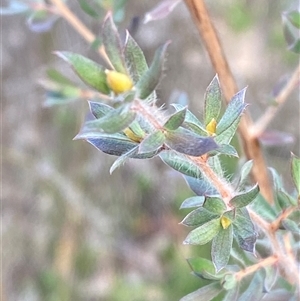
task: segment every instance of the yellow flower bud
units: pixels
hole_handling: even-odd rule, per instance
[[[138,142],[138,143],[141,142],[142,138],[138,136],[128,127],[129,128],[125,128],[123,131],[123,132],[127,137],[133,141]]]
[[[207,123],[206,129],[211,137],[212,136],[216,133],[216,127],[217,123],[214,117],[208,124]]]
[[[116,71],[110,70],[106,70],[105,73],[106,73],[106,77],[107,83],[111,90],[117,94],[123,93],[132,89],[133,85],[133,83],[129,76],[125,74],[120,73]]]
[[[224,216],[222,216],[221,219],[221,224],[223,228],[223,229],[227,229],[231,224],[231,220]]]

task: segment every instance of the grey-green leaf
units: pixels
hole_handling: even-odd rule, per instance
[[[291,162],[292,168],[292,177],[294,182],[299,195],[300,195],[300,158],[299,158],[293,154],[292,155],[292,164]]]
[[[214,196],[218,194],[217,189],[216,191],[215,187],[202,177],[200,173],[199,174],[197,178],[192,176],[185,176],[185,179],[187,183],[193,192],[194,192],[199,196]]]
[[[299,225],[295,222],[289,219],[284,219],[282,222],[282,226],[287,230],[292,232],[293,233],[298,234],[300,233],[300,229]]]
[[[233,239],[233,228],[231,224],[227,229],[221,229],[217,235],[213,240],[212,243],[212,247],[211,252],[212,260],[215,266],[217,272],[224,268],[227,264],[229,260]]]
[[[205,199],[204,196],[193,196],[195,197],[186,198],[188,199],[184,200],[179,209],[184,209],[198,207],[203,205]]]
[[[126,65],[130,75],[134,83],[137,83],[147,71],[148,70],[148,66],[144,55],[143,52],[139,46],[136,42],[131,36],[129,32],[127,31],[125,46],[124,52],[125,60]]]
[[[104,68],[93,61],[81,55],[71,52],[64,51],[60,52],[55,52],[55,54],[64,60],[71,65],[74,70],[84,83],[97,90],[105,94],[109,94],[110,90],[107,85],[106,80],[106,76]]]
[[[219,134],[215,137],[215,141],[220,144],[229,144],[234,136],[237,130],[241,117],[240,115],[227,129],[220,134]]]
[[[189,130],[183,128],[179,128],[175,131],[170,131],[166,133],[166,144],[172,149],[184,154],[192,156],[200,156],[210,151],[217,149],[219,145],[217,145],[212,137],[203,137],[198,135],[194,133]]]
[[[147,153],[155,151],[159,149],[163,144],[165,140],[165,135],[159,130],[155,132],[150,134],[147,136],[145,138],[140,144],[139,149],[139,153]]]
[[[253,160],[248,160],[242,167],[240,172],[240,176],[237,187],[243,187],[250,173],[253,166]]]
[[[143,75],[136,85],[137,97],[142,98],[140,99],[145,99],[155,90],[159,83],[161,79],[163,72],[164,63],[166,51],[168,46],[171,42],[167,42],[156,50],[153,61],[149,68]]]
[[[106,53],[112,64],[116,70],[117,71],[124,74],[128,74],[125,65],[125,60],[123,50],[123,48],[118,32],[113,20],[111,13],[108,13],[105,19],[103,24],[102,35],[103,43],[105,50]]]
[[[207,223],[208,222],[213,219],[215,219],[219,216],[216,214],[214,214],[206,209],[202,207],[199,207],[191,212],[185,217],[181,223],[186,226],[192,227],[196,226],[200,226]]]
[[[220,120],[217,125],[216,131],[217,135],[219,135],[230,127],[241,115],[246,107],[246,105],[244,102],[245,95],[246,89],[243,89],[233,96],[224,114]]]
[[[206,195],[205,200],[203,207],[213,213],[218,215],[222,215],[226,209],[226,205],[222,199],[218,197],[211,196],[207,196]]]
[[[256,185],[246,192],[240,193],[232,198],[229,203],[229,205],[235,208],[240,208],[244,207],[248,205],[255,199],[259,192],[259,187],[257,183]]]
[[[183,243],[186,244],[199,245],[203,245],[207,243],[213,239],[218,233],[221,229],[220,219],[216,218],[211,220],[190,232]]]
[[[91,101],[88,102],[90,109],[91,113],[95,116],[95,118],[99,119],[103,117],[109,113],[113,112],[115,109],[111,107],[110,106],[103,103]]]
[[[220,282],[214,282],[212,283],[202,287],[199,289],[191,293],[180,299],[180,301],[190,301],[201,300],[210,301],[214,298],[221,292],[222,288],[219,283]]]
[[[209,85],[206,90],[204,107],[205,113],[205,125],[207,125],[213,118],[217,121],[220,111],[222,102],[221,97],[221,90],[217,74],[213,79],[211,83]]]
[[[163,126],[165,129],[170,130],[175,130],[181,126],[185,119],[186,113],[186,107],[185,107],[181,109],[180,109],[170,116]]]

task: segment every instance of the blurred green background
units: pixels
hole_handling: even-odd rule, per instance
[[[165,301],[176,300],[199,287],[202,281],[192,276],[185,259],[199,254],[199,248],[181,245],[189,230],[178,224],[186,213],[178,210],[182,201],[192,194],[179,174],[164,166],[158,158],[146,161],[130,161],[109,176],[109,167],[116,158],[101,153],[84,141],[72,141],[73,137],[77,134],[88,110],[87,102],[79,101],[62,106],[44,107],[45,92],[37,83],[44,77],[48,67],[55,67],[76,80],[75,76],[65,64],[51,53],[55,50],[67,50],[80,53],[100,62],[99,57],[83,39],[61,18],[51,32],[39,34],[31,32],[26,25],[26,16],[1,16],[2,34],[1,52],[2,66],[1,91],[2,111],[2,266],[3,282],[2,300],[24,301],[97,300]],[[225,50],[230,65],[240,88],[248,86],[246,101],[250,104],[249,108],[254,120],[261,115],[272,98],[272,92],[296,68],[299,57],[287,50],[282,31],[281,13],[291,7],[293,1],[228,0],[206,2]],[[158,92],[160,103],[170,103],[178,91],[184,91],[189,95],[191,111],[201,117],[204,91],[214,75],[214,71],[201,43],[198,33],[184,4],[180,3],[168,17],[162,20],[139,25],[134,35],[150,63],[156,48],[166,40],[171,39],[166,66],[165,76]],[[293,142],[278,142],[271,146],[263,146],[268,164],[280,170],[288,186],[289,182],[289,155],[291,150],[299,156],[299,96],[296,90],[269,127],[286,133],[286,137],[293,137]],[[133,17],[141,17],[160,1],[128,0],[125,7],[125,17],[118,27],[123,30],[131,25]],[[100,33],[101,21],[96,21],[81,11],[77,1],[69,1],[71,8],[94,33]],[[229,174],[234,173],[237,161],[224,161],[224,166]],[[201,249],[201,256],[210,256],[206,253]]]

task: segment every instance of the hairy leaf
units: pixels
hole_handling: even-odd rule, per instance
[[[190,208],[198,207],[203,205],[205,199],[204,196],[193,196],[195,197],[186,198],[188,199],[184,200],[179,209],[183,209]]]
[[[168,119],[163,126],[165,129],[170,130],[175,130],[181,126],[184,121],[186,114],[186,107],[184,107],[184,108],[177,111],[168,118]]]
[[[225,210],[226,212],[226,205],[222,199],[218,197],[211,196],[207,196],[206,195],[205,200],[203,207],[213,213],[216,214],[220,215],[224,213]]]
[[[217,272],[224,268],[227,264],[229,260],[233,239],[233,228],[231,224],[229,227],[225,229],[221,229],[218,234],[214,238],[212,242],[212,247],[211,252],[212,260],[215,266]]]
[[[209,301],[216,297],[220,292],[221,292],[222,288],[218,282],[214,282],[212,283],[207,285],[191,293],[180,299],[180,301],[189,301],[202,300]]]
[[[245,183],[250,173],[253,166],[253,160],[248,160],[242,167],[240,173],[240,175],[237,186],[240,191],[240,189],[239,188],[244,186]]]
[[[259,192],[259,187],[257,183],[256,185],[246,192],[240,193],[232,198],[229,203],[229,205],[236,208],[240,208],[244,207],[248,205],[255,199]]]
[[[203,245],[207,243],[213,239],[218,233],[221,229],[220,218],[216,218],[211,220],[197,228],[191,231],[186,238],[183,243],[186,244],[199,245]]]
[[[81,55],[70,52],[64,51],[62,52],[55,52],[55,54],[64,60],[71,65],[74,70],[84,83],[101,92],[107,95],[110,91],[106,83],[106,75],[104,71],[104,68],[93,61]]]
[[[155,90],[159,83],[161,79],[163,73],[163,69],[166,51],[168,46],[171,42],[167,42],[156,50],[153,61],[149,68],[143,75],[136,85],[137,97],[142,98],[140,99],[145,99]]]
[[[185,217],[181,223],[182,224],[186,226],[192,227],[196,226],[200,226],[207,223],[207,222],[218,217],[218,215],[213,213],[202,207],[199,207],[191,212]]]
[[[273,207],[267,202],[261,194],[258,194],[258,195],[254,201],[250,204],[250,206],[253,210],[267,221],[270,222],[274,221],[275,217],[276,219],[277,214]]]
[[[219,154],[230,156],[239,157],[239,156],[235,148],[232,146],[228,144],[220,144],[218,148],[210,153],[210,155],[214,155]]]
[[[91,113],[93,114],[95,118],[99,119],[110,113],[111,113],[116,110],[110,106],[103,103],[90,101],[88,102],[90,109]]]
[[[191,176],[185,176],[185,178],[188,184],[192,191],[193,191],[199,196],[213,196],[218,194],[217,190],[207,181],[205,179],[201,178],[201,175],[200,172],[198,178]]]
[[[240,116],[224,131],[220,134],[219,134],[215,137],[215,141],[220,144],[229,144],[234,136],[237,130],[240,120],[241,116]]]
[[[139,153],[147,153],[155,151],[159,149],[163,144],[165,140],[165,137],[162,131],[156,131],[156,132],[149,134],[140,144],[139,149]]]
[[[205,99],[205,111],[205,125],[209,124],[210,123],[212,119],[218,120],[218,118],[220,111],[222,102],[221,97],[221,91],[217,74],[209,85],[206,90]]]

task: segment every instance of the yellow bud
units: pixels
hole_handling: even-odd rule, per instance
[[[217,123],[215,119],[214,118],[207,124],[206,129],[211,137],[212,136],[216,133],[216,127]]]
[[[106,70],[105,73],[106,73],[106,77],[107,83],[111,90],[117,94],[123,93],[132,89],[133,85],[133,83],[129,76],[125,74],[120,73],[116,71],[108,70]]]
[[[142,138],[138,136],[128,127],[129,128],[125,128],[123,131],[126,136],[130,139],[136,142],[141,142]]]
[[[231,220],[224,216],[222,216],[221,219],[221,224],[223,228],[223,229],[227,229],[231,224]]]

